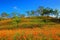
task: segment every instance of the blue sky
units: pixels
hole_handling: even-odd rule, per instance
[[[17,11],[21,13],[24,13],[28,10],[36,10],[39,6],[50,7],[54,9],[56,9],[56,8],[60,10],[60,0],[0,0],[0,13],[3,12],[12,13],[10,12]]]

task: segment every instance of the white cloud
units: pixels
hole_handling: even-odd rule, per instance
[[[17,9],[19,9],[15,6],[12,8]]]

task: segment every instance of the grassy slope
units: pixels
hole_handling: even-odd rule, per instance
[[[30,18],[20,18],[20,22],[18,24],[19,27],[23,27],[21,26],[25,27],[26,25],[26,27],[31,25],[33,27],[34,26],[35,27],[39,27],[41,24],[43,27],[43,24],[54,24],[56,23],[49,21],[50,22],[45,22],[42,20],[51,19],[51,17],[32,17]],[[0,29],[5,28],[14,28],[14,26],[17,26],[16,23],[12,23],[12,21],[11,23],[12,19],[6,19],[8,20],[4,20],[0,21]]]
[[[28,34],[32,33],[34,37],[36,36],[37,37],[38,34],[41,34],[42,36],[47,37],[48,40],[49,40],[50,37],[55,39],[54,40],[58,39],[57,40],[60,40],[60,36],[59,36],[60,35],[60,24],[55,24],[53,22],[49,22],[49,23],[53,23],[55,25],[52,25],[52,24],[48,25],[46,24],[46,25],[45,24],[43,28],[33,28],[32,30],[31,28],[25,28],[25,29],[21,29],[19,28],[19,29],[7,30],[7,29],[5,30],[3,29],[3,30],[0,30],[0,38],[4,38],[9,40],[13,40],[13,37],[16,33],[22,34],[24,32],[24,35],[28,35]],[[21,23],[19,23],[20,26],[21,24],[27,24],[28,26],[29,24],[35,24],[36,23],[36,24],[39,24],[40,23],[41,24],[42,22],[39,22],[42,19],[36,18],[34,19],[33,18],[32,19],[31,18],[29,19],[29,18],[23,18],[21,19],[22,20]],[[0,21],[0,25],[3,26],[3,28],[10,25],[7,25],[9,23],[9,21],[11,21],[11,19],[8,20]],[[39,21],[36,21],[36,20],[39,20]],[[35,22],[33,22],[35,20]],[[5,38],[7,36],[7,38]],[[36,40],[35,38],[34,40]],[[33,20],[33,21],[32,20]],[[39,37],[38,37],[39,38]]]

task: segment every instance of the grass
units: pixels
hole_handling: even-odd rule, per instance
[[[0,40],[8,40],[8,38],[12,39],[12,40],[54,40],[55,37],[53,39],[51,35],[54,35],[55,33],[54,31],[56,31],[56,32],[60,32],[60,31],[59,31],[60,29],[58,27],[60,27],[60,26],[58,26],[58,24],[55,24],[55,23],[48,20],[47,22],[45,19],[42,19],[42,18],[37,18],[35,19],[35,18],[33,19],[33,18],[31,18],[29,19],[29,18],[22,18],[20,21],[20,22],[17,23],[16,21],[11,21],[11,20],[8,21],[8,20],[6,21],[5,19],[4,21],[0,21],[0,29],[3,29],[3,30],[0,30],[0,36],[1,37]],[[2,35],[4,35],[4,33],[6,33],[6,35],[5,35],[6,37],[2,37]],[[58,37],[60,37],[60,34],[57,34]],[[51,35],[48,34],[48,33],[51,33]],[[49,26],[51,26],[50,28]],[[6,30],[9,29],[9,30]],[[53,26],[52,25],[53,24]],[[55,26],[53,27],[53,26]],[[14,29],[12,30],[12,29]],[[8,35],[8,37],[7,36]],[[58,26],[58,27],[57,26]],[[57,27],[57,28],[56,27]],[[43,28],[43,29],[42,29]],[[49,38],[48,38],[49,37]]]
[[[1,21],[0,22],[1,22],[0,26],[1,26],[0,28],[2,29],[6,28],[4,29],[14,29],[17,28],[15,29],[20,28],[32,28],[37,27],[41,28],[45,25],[47,24],[48,25],[55,24],[49,20],[47,20],[44,18],[36,18],[32,17],[34,18],[30,17],[32,18],[21,18],[18,20],[12,19]],[[4,27],[1,27],[3,26],[4,24]],[[7,26],[6,27],[6,25],[7,25]]]

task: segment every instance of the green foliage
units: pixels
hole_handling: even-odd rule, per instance
[[[2,12],[1,17],[3,19],[7,19],[9,15],[10,14],[5,13],[7,12]]]
[[[16,14],[14,14],[13,19],[11,23],[13,25],[15,25],[15,28],[18,28],[18,23],[20,23],[20,19],[17,15],[16,17]]]
[[[25,14],[20,14],[20,18],[24,18],[25,16]]]
[[[26,12],[29,17],[31,16],[31,12],[29,11]]]
[[[21,14],[17,12],[12,12],[12,17],[7,19],[11,19],[13,20],[9,23],[9,27],[6,28],[10,29],[15,28],[21,28],[19,27],[23,28],[27,28],[40,27],[40,28],[46,24],[49,24],[47,23],[52,24],[52,20],[54,19],[52,18],[50,19],[53,19],[51,20],[49,19],[50,17],[49,18],[50,14],[52,14],[58,16],[59,12],[56,8],[56,10],[51,9],[53,8],[46,7],[46,8],[42,6],[40,6],[36,11],[32,10],[31,11],[27,11],[27,15],[28,17],[25,16],[25,14]],[[6,18],[10,15],[8,14],[5,12],[4,11],[1,15],[0,20],[1,20]],[[22,18],[29,19],[28,21],[27,19],[26,22],[27,23],[27,21],[30,22],[32,22],[27,24],[24,24],[24,23],[25,19],[23,22],[23,20],[22,21],[21,23],[21,19],[22,19],[24,19]],[[22,25],[18,25],[20,24],[23,23]],[[37,13],[38,15],[39,16],[36,15]],[[0,27],[0,28],[4,28],[2,27]],[[12,26],[11,27],[11,25],[12,25]]]
[[[35,11],[32,10],[31,12],[31,16],[35,16]]]
[[[58,18],[59,14],[59,12],[56,8],[53,13],[55,16],[56,14],[56,18]]]

